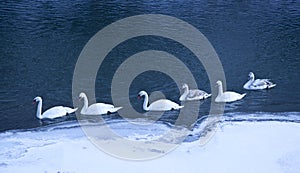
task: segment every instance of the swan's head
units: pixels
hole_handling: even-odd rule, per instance
[[[148,94],[144,91],[140,91],[138,95],[138,99],[139,99],[143,96],[146,96]]]
[[[39,97],[35,97],[33,100],[33,103],[37,103],[43,100],[42,99],[42,98],[38,96]]]
[[[188,88],[188,86],[185,82],[182,86],[182,88],[183,90]]]
[[[254,79],[254,74],[255,73],[251,72],[248,74],[248,79],[251,80],[249,79]]]
[[[216,82],[217,86],[222,86],[222,82],[219,80]]]
[[[82,98],[86,97],[86,94],[82,92],[82,93],[79,94],[79,99],[84,99]]]

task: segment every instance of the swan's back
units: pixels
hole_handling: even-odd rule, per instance
[[[104,103],[96,103],[91,105],[86,109],[88,110],[83,110],[82,108],[81,114],[92,115],[99,115],[103,114],[112,113],[117,111],[123,107],[114,107],[113,105]]]
[[[87,108],[90,109],[104,108],[105,109],[114,108],[114,106],[110,104],[102,103],[96,103],[91,105]]]
[[[187,93],[183,93],[180,97],[179,100],[182,101],[187,101],[202,100],[207,98],[211,96],[211,94],[209,94],[202,90],[196,89],[191,89],[193,90],[188,90],[188,92]]]
[[[60,106],[56,106],[54,107],[49,109],[45,111],[42,115],[43,118],[47,118],[51,119],[61,117],[74,112],[78,109],[73,109],[68,107]]]
[[[208,98],[208,97],[212,95],[206,93],[205,91],[197,89],[192,89],[194,90],[190,90],[188,96],[187,95],[187,100],[199,100]]]
[[[257,79],[253,82],[253,86],[255,86],[262,89],[271,88],[277,85],[275,84],[274,84],[268,79]]]
[[[241,94],[234,92],[230,91],[226,91],[228,92],[224,92],[222,95],[218,95],[215,100],[217,102],[231,102],[239,100],[243,98],[246,94],[247,93]]]
[[[158,100],[154,102],[149,105],[149,110],[154,111],[166,111],[174,109],[179,109],[183,107],[184,106],[181,106],[176,103],[166,99],[162,99]]]

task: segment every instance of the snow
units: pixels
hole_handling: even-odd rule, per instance
[[[268,172],[277,173],[295,173],[300,171],[300,123],[288,121],[232,121],[232,116],[226,121],[221,121],[216,128],[216,132],[212,138],[204,145],[201,144],[201,139],[196,139],[190,142],[183,142],[176,148],[169,152],[164,152],[157,157],[149,160],[134,160],[122,159],[115,157],[93,144],[85,135],[81,128],[75,125],[61,128],[47,128],[40,130],[14,131],[0,133],[0,172],[6,173],[25,172],[110,172],[128,172],[132,173],[163,172],[201,172],[208,173],[212,172],[233,173],[237,172],[250,173],[264,173]],[[154,135],[161,135],[169,126],[162,124],[158,124],[154,125],[153,129],[147,127],[138,132],[132,127],[124,122],[119,122],[114,125],[119,132],[123,131],[125,137],[131,140],[140,140],[145,143],[153,139],[153,135],[145,135],[149,129],[148,133],[155,129],[159,130]],[[144,152],[158,152],[149,144],[149,150]],[[114,139],[106,139],[108,144]],[[198,132],[195,128],[191,134]],[[135,146],[136,150],[140,149]]]

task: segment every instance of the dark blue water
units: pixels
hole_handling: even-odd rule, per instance
[[[226,112],[300,112],[299,78],[300,56],[299,42],[300,38],[300,1],[277,2],[243,1],[238,2],[212,1],[174,1],[170,2],[150,1],[133,2],[129,1],[55,1],[33,1],[29,0],[19,1],[5,1],[0,1],[0,72],[1,76],[0,89],[0,131],[15,129],[36,127],[43,125],[35,118],[36,106],[32,104],[32,99],[38,95],[44,98],[44,109],[57,105],[65,105],[72,106],[72,78],[76,62],[81,51],[89,39],[100,30],[111,23],[129,16],[148,13],[171,15],[187,22],[194,26],[205,35],[214,47],[220,58],[225,72],[227,83],[227,88],[239,92],[247,92],[247,96],[241,101],[226,105]],[[140,51],[153,49],[166,51],[178,57],[183,57],[185,62],[194,73],[200,87],[209,92],[211,91],[208,78],[205,71],[199,62],[194,61],[194,55],[178,43],[165,39],[150,36],[132,39],[119,45],[108,55],[106,63],[119,65],[126,58]],[[130,101],[137,110],[141,111],[142,102],[135,99],[139,90],[144,89],[149,92],[156,91],[162,91],[170,99],[177,101],[179,96],[179,91],[172,80],[163,74],[154,80],[152,76],[156,76],[160,74],[150,72],[139,75],[133,83],[130,92]],[[253,71],[259,77],[270,78],[277,84],[276,88],[266,91],[248,92],[241,88],[247,80],[248,71]],[[110,81],[115,69],[98,72],[96,84],[96,91],[97,101],[111,102],[110,91]],[[207,115],[210,103],[210,99],[201,104],[199,116]]]

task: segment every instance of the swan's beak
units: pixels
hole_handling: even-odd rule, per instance
[[[36,102],[37,101],[33,100],[32,104],[36,104]]]
[[[141,99],[141,96],[139,95],[136,97],[139,99]]]

